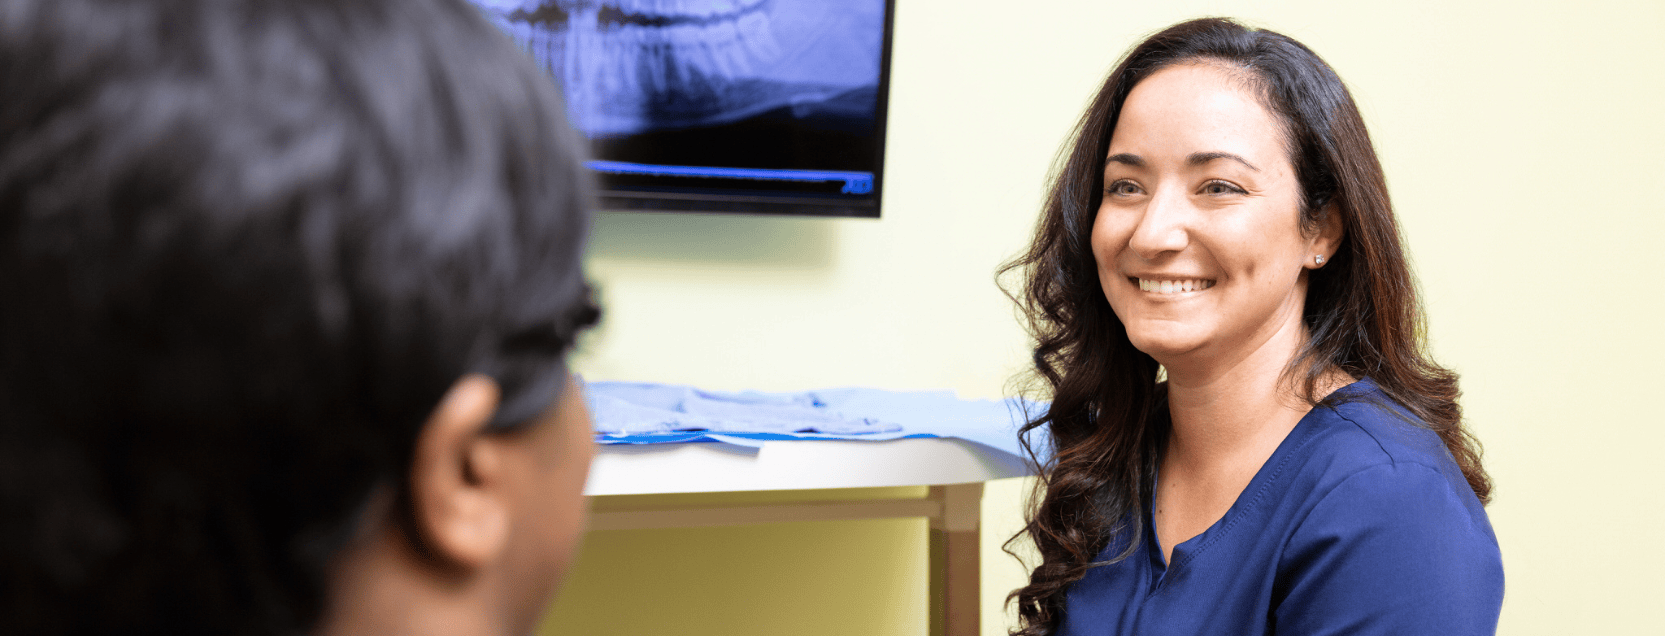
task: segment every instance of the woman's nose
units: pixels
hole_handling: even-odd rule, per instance
[[[1190,207],[1183,193],[1159,190],[1150,199],[1129,241],[1129,247],[1144,260],[1154,260],[1165,254],[1179,252],[1187,246],[1189,238],[1186,226],[1189,220]]]

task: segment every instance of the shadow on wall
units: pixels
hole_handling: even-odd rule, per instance
[[[716,265],[740,265],[773,269],[822,269],[832,266],[837,236],[836,219],[752,215],[657,213],[626,211],[602,211],[597,214],[590,244],[590,256],[599,258],[644,262],[669,262]]]

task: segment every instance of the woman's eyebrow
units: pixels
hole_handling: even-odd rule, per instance
[[[1187,163],[1193,166],[1199,166],[1220,159],[1229,159],[1240,163],[1254,171],[1260,171],[1260,169],[1242,157],[1232,153],[1218,151],[1210,152],[1193,153],[1187,159]]]
[[[1107,157],[1105,161],[1105,167],[1107,167],[1112,163],[1119,163],[1140,168],[1145,167],[1146,163],[1144,159],[1140,156],[1128,153],[1118,153]]]
[[[1240,156],[1232,153],[1220,151],[1193,153],[1187,157],[1187,164],[1194,166],[1200,166],[1216,160],[1225,159],[1233,160],[1253,170],[1259,172],[1259,168]],[[1107,157],[1105,161],[1106,168],[1113,163],[1118,163],[1141,169],[1146,166],[1146,161],[1140,156],[1129,153],[1118,153]]]

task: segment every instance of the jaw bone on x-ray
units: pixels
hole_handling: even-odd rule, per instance
[[[565,92],[571,123],[592,140],[658,131],[729,124],[778,108],[813,109],[854,91],[879,85],[885,0],[475,0],[499,25],[551,72]]]

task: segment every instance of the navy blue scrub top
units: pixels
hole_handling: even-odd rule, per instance
[[[1485,512],[1442,442],[1365,378],[1336,392],[1339,405],[1315,407],[1296,425],[1222,518],[1201,534],[1173,547],[1171,564],[1164,563],[1148,512],[1142,541],[1125,561],[1094,567],[1068,591],[1061,635],[1370,635],[1375,634],[1452,636],[1495,633],[1504,587],[1500,550]],[[1107,562],[1127,543],[1112,543],[1098,559]]]

